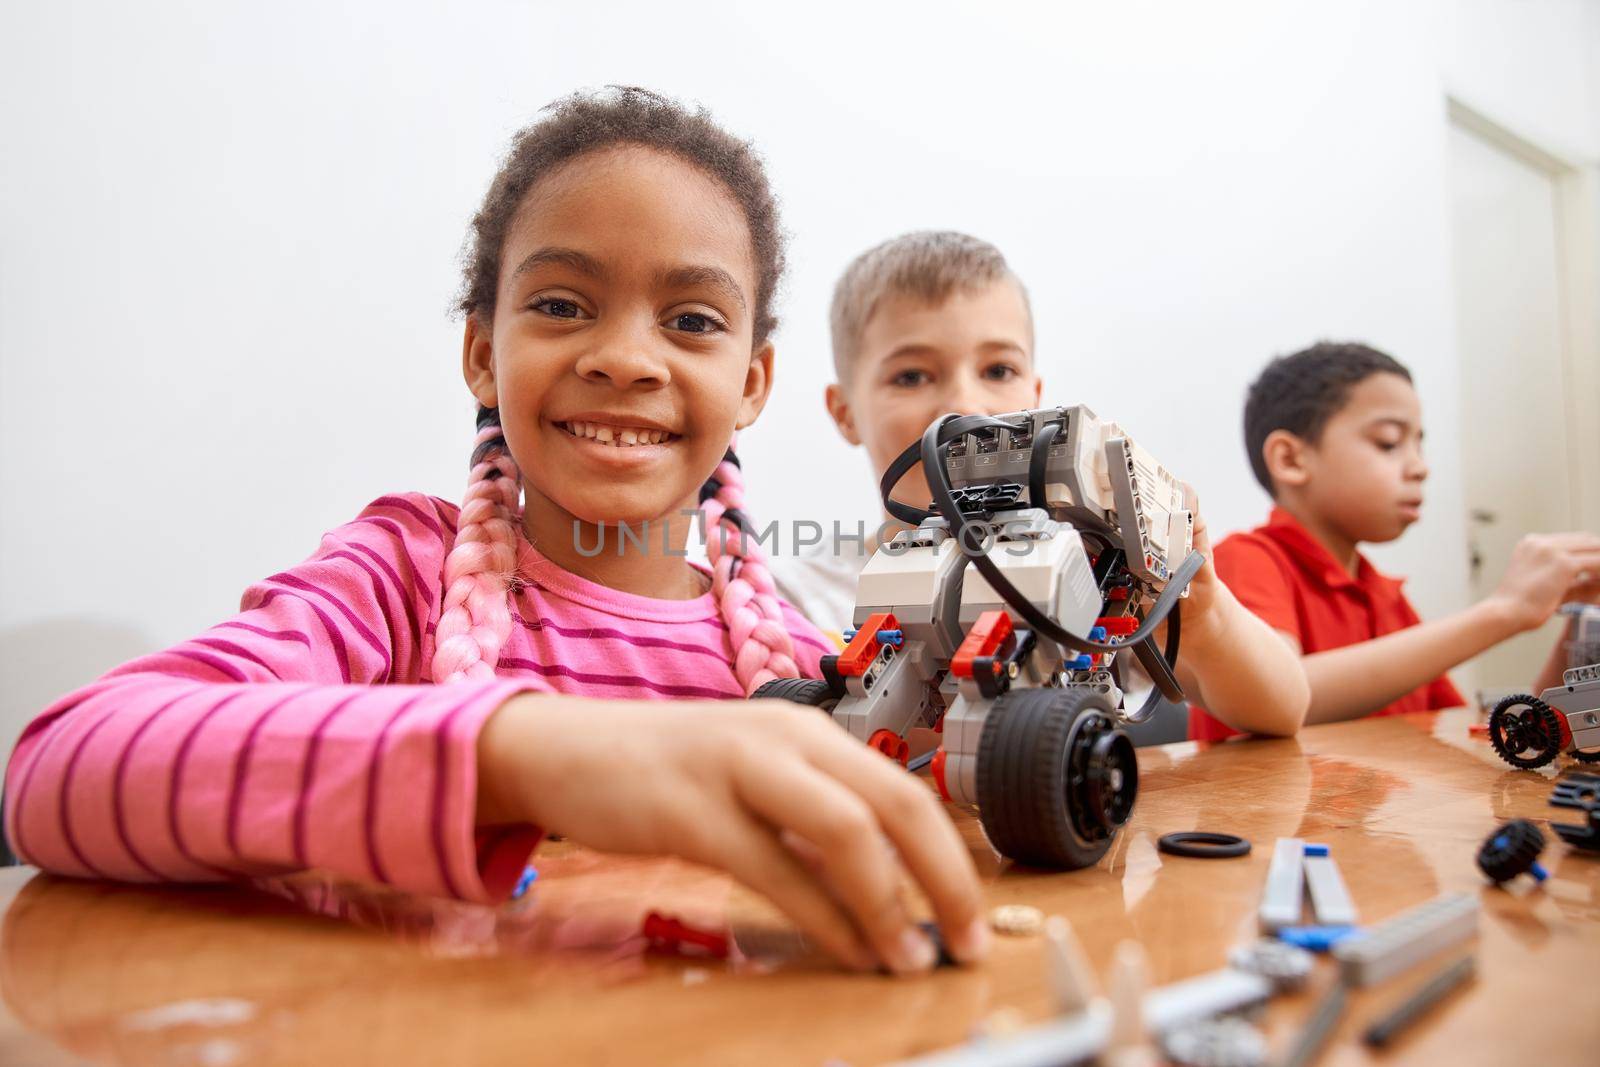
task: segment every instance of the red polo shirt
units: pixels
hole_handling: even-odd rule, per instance
[[[1417,624],[1420,619],[1402,591],[1402,581],[1380,574],[1363,555],[1357,557],[1357,573],[1353,578],[1310,532],[1285,510],[1274,507],[1266,524],[1248,532],[1231,534],[1214,547],[1214,563],[1219,577],[1246,607],[1274,628],[1297,636],[1304,654],[1329,650],[1380,637]],[[1447,676],[1441,676],[1373,714],[1384,715],[1459,706],[1467,703]],[[1189,737],[1196,740],[1218,740],[1237,734],[1197,706],[1190,706]]]

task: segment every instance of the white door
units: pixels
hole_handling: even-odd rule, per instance
[[[1489,594],[1499,581],[1516,540],[1526,532],[1574,529],[1577,519],[1567,416],[1556,184],[1553,176],[1452,121],[1450,139],[1458,334],[1463,386],[1462,449],[1467,527],[1473,563],[1471,586],[1476,599]],[[1523,690],[1531,683],[1561,627],[1553,621],[1544,630],[1520,636],[1486,653],[1457,673],[1459,681],[1470,687]]]

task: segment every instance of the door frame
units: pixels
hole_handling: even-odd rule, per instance
[[[1456,96],[1446,95],[1448,121],[1476,138],[1549,176],[1554,190],[1557,286],[1560,309],[1560,339],[1568,449],[1566,464],[1572,512],[1579,526],[1600,534],[1600,165],[1570,153],[1559,152],[1497,120]]]

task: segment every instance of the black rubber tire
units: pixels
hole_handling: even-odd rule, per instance
[[[1600,763],[1600,750],[1590,751],[1573,750],[1571,754],[1575,759],[1581,762],[1591,764]]]
[[[784,699],[798,704],[815,707],[830,713],[839,700],[825,680],[795,678],[773,679],[763,684],[751,695],[750,699]]]
[[[1552,762],[1560,752],[1560,724],[1554,711],[1540,699],[1528,694],[1514,694],[1504,698],[1496,704],[1489,718],[1488,731],[1491,745],[1504,761],[1518,768],[1536,769]],[[1522,755],[1532,749],[1532,756]]]
[[[1052,869],[1075,869],[1092,866],[1105,854],[1131,810],[1137,791],[1137,764],[1131,742],[1117,724],[1115,709],[1108,697],[1094,691],[1046,687],[1011,690],[998,698],[984,721],[975,769],[979,817],[992,845],[1002,854],[1022,864]]]

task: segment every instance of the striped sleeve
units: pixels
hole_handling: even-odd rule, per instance
[[[444,514],[423,496],[378,501],[354,522],[328,535],[313,558],[246,591],[242,613],[192,640],[126,665],[56,703],[28,725],[5,774],[7,831],[15,851],[27,861],[60,874],[140,881],[205,881],[318,867],[419,892],[485,902],[507,895],[538,835],[531,826],[480,832],[475,826],[477,736],[485,720],[510,697],[539,683],[498,681],[437,687],[423,683],[422,657],[448,533]]]

